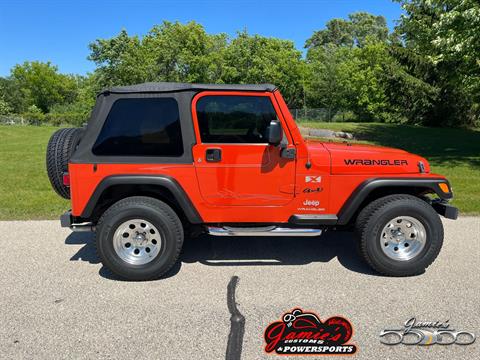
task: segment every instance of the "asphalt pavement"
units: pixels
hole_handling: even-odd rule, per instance
[[[239,277],[236,292],[237,309],[245,319],[240,351],[241,359],[287,358],[264,353],[263,332],[270,323],[280,319],[283,313],[297,307],[314,312],[323,320],[338,314],[350,320],[355,331],[351,341],[359,349],[352,359],[480,359],[480,338],[472,345],[390,346],[380,344],[379,333],[386,328],[402,328],[405,321],[414,316],[419,321],[449,321],[451,328],[473,332],[480,337],[480,217],[463,217],[456,221],[445,220],[445,242],[440,255],[424,274],[408,278],[388,278],[374,273],[362,262],[356,252],[353,236],[349,233],[331,232],[319,238],[228,238],[204,236],[186,240],[180,262],[163,279],[149,282],[121,282],[103,268],[96,256],[90,233],[73,233],[60,227],[58,221],[16,221],[0,222],[1,244],[0,259],[0,359],[225,359],[230,328],[230,313],[227,304],[227,286],[233,276]],[[328,358],[328,356],[311,356],[306,358]]]

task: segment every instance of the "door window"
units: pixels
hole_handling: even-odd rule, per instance
[[[263,96],[222,96],[204,96],[198,100],[196,109],[201,138],[202,143],[267,143],[266,134],[267,128],[272,120],[278,120],[273,106],[269,97]]]

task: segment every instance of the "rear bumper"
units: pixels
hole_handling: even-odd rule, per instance
[[[76,223],[74,218],[72,215],[71,210],[68,211],[61,215],[60,220],[61,227],[70,228],[72,231],[77,232],[85,232],[94,231],[95,229],[92,223],[88,222],[78,223]]]
[[[446,218],[456,220],[458,217],[459,212],[457,208],[448,204],[446,201],[434,201],[433,203],[432,201],[432,206],[437,212],[439,214],[445,217]]]
[[[68,211],[66,212],[60,216],[60,219],[61,227],[70,227],[72,223],[72,218],[71,211]]]

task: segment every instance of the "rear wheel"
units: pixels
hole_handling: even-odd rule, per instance
[[[97,224],[96,241],[98,255],[104,265],[114,273],[122,278],[130,280],[149,280],[159,278],[169,270],[177,261],[184,239],[182,224],[176,213],[165,203],[153,198],[137,196],[123,199],[111,206],[102,216]]]
[[[79,128],[64,128],[56,131],[51,137],[47,146],[46,159],[46,165],[48,177],[54,190],[61,196],[67,199],[70,199],[70,192],[69,188],[63,184],[63,174],[68,171],[68,163],[70,158],[80,142],[83,132],[83,130]]]
[[[393,276],[407,276],[421,274],[433,262],[438,255],[443,243],[443,226],[437,213],[428,203],[414,196],[401,194],[387,196],[374,201],[362,210],[357,219],[356,230],[360,238],[360,252],[367,263],[377,271],[383,274]]]

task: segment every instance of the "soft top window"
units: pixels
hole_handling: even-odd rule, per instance
[[[100,133],[91,151],[96,155],[103,156],[152,156],[163,157],[168,156],[177,157],[183,155],[183,146],[177,100],[173,98],[128,98],[115,101],[107,117]]]

